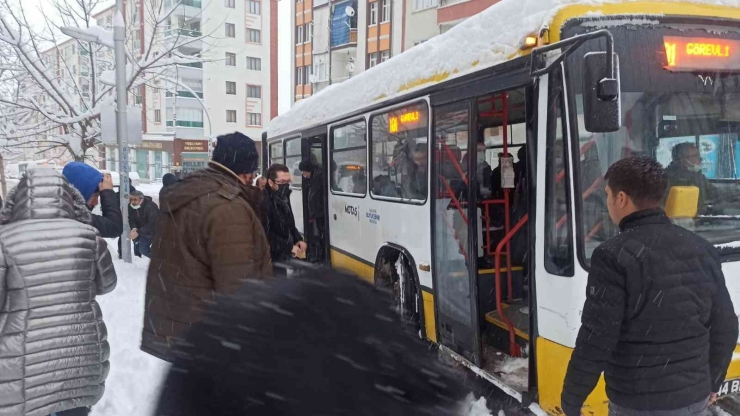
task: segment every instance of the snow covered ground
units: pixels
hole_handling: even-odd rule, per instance
[[[106,383],[106,390],[102,399],[93,409],[92,416],[148,416],[154,413],[160,388],[170,364],[144,353],[140,349],[140,340],[144,311],[144,300],[148,259],[134,258],[133,264],[127,264],[114,257],[114,264],[118,277],[117,287],[112,293],[97,297],[108,331],[108,338],[111,350],[110,362],[111,366],[110,373]],[[109,240],[109,248],[115,253],[115,241]]]

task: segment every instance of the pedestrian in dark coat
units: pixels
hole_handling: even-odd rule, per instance
[[[123,233],[123,223],[120,203],[113,189],[113,181],[109,174],[104,175],[93,167],[81,162],[71,162],[64,167],[63,174],[69,182],[81,193],[91,211],[100,201],[102,216],[92,213],[92,224],[104,238],[117,238]]]
[[[26,172],[15,189],[11,191],[0,214],[0,338],[0,414],[19,416],[45,416],[58,412],[65,414],[86,415],[102,396],[110,366],[108,361],[110,349],[100,307],[94,297],[114,291],[117,279],[105,241],[91,224],[92,218],[83,196],[57,171],[49,168],[37,168]]]
[[[622,232],[598,247],[592,255],[582,322],[562,392],[562,409],[567,416],[580,416],[584,402],[604,372],[611,415],[650,415],[679,416],[703,414],[714,399],[723,381],[738,339],[738,321],[725,283],[718,251],[704,239],[672,223],[660,207],[666,188],[666,173],[659,163],[649,157],[629,157],[613,164],[605,174],[608,212],[612,220]]]
[[[267,171],[268,183],[263,192],[263,211],[266,215],[265,228],[269,242],[271,256],[273,263],[282,262],[305,254],[306,245],[295,225],[295,221],[290,202],[291,175],[287,166],[280,164],[273,164]]]
[[[328,270],[308,271],[299,279],[275,278],[268,282],[246,282],[238,292],[214,298],[208,316],[188,334],[187,342],[173,348],[175,359],[162,391],[156,416],[244,415],[257,416],[356,416],[465,415],[460,403],[471,391],[462,377],[438,361],[437,351],[419,338],[413,327],[403,325],[391,302],[393,296],[355,278]]]
[[[146,196],[140,191],[131,192],[129,210],[130,238],[134,243],[135,254],[140,257],[142,255],[146,257],[150,257],[151,251],[151,243],[154,236],[159,209],[153,201],[151,197]]]
[[[262,279],[272,274],[269,246],[261,223],[259,193],[251,184],[259,159],[254,141],[240,133],[220,136],[208,168],[192,172],[185,179],[166,189],[155,233],[147,279],[145,316],[143,325],[142,350],[162,359],[169,360],[171,347],[181,340],[184,333],[202,319],[200,305],[213,301],[214,295],[220,292],[229,293],[242,284],[245,279]]]
[[[304,182],[308,187],[308,205],[309,227],[306,234],[309,236],[309,245],[308,249],[311,254],[308,257],[310,261],[315,262],[323,261],[325,256],[324,250],[326,226],[325,225],[326,184],[327,180],[322,168],[318,163],[309,159],[304,159],[299,165],[299,169],[302,171]]]
[[[159,206],[162,206],[164,202],[163,195],[166,189],[178,182],[178,178],[172,173],[166,173],[162,178],[162,182],[163,186],[159,193]]]

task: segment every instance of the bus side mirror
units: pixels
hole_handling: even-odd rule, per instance
[[[621,126],[620,83],[618,56],[614,53],[612,61],[608,62],[606,52],[590,52],[585,55],[583,72],[584,76],[583,95],[584,121],[587,132],[600,133],[615,132],[619,130]]]

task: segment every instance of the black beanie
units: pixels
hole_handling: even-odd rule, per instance
[[[299,170],[303,172],[312,172],[313,169],[313,165],[310,159],[304,159],[300,162],[299,166]]]
[[[252,139],[241,133],[235,131],[235,133],[224,135],[218,137],[216,146],[213,152],[212,160],[226,167],[236,174],[247,174],[257,172],[259,164],[259,157],[255,143]]]

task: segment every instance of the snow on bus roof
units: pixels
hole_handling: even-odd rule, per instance
[[[312,97],[298,102],[287,112],[271,121],[268,131],[268,136],[273,137],[299,131],[351,113],[373,104],[382,102],[440,82],[456,78],[472,72],[497,65],[516,56],[520,51],[520,47],[527,36],[539,33],[563,7],[572,5],[599,6],[609,3],[628,2],[632,0],[502,0],[489,8],[457,25],[444,34],[432,38],[377,66],[343,82],[329,86]],[[662,0],[664,2],[704,4],[717,6],[740,7],[740,0]]]

